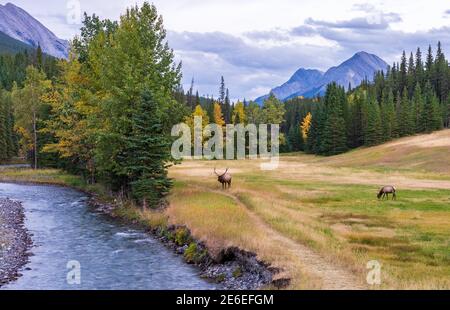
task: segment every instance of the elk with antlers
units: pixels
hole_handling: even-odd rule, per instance
[[[225,173],[221,175],[216,172],[216,168],[214,168],[214,172],[217,176],[218,178],[218,182],[222,184],[222,188],[224,189],[228,187],[229,188],[231,187],[232,179],[231,173],[230,175],[228,172],[229,168],[226,169]]]

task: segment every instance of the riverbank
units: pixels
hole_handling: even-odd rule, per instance
[[[20,271],[28,261],[29,253],[32,243],[30,236],[24,225],[24,211],[21,203],[7,199],[0,199],[0,287],[8,283],[17,279],[20,275]]]
[[[289,279],[280,279],[274,280],[274,275],[280,271],[276,268],[271,268],[268,264],[257,259],[256,254],[233,247],[224,247],[219,250],[210,248],[203,242],[195,238],[187,227],[180,225],[169,224],[168,218],[164,211],[143,210],[135,206],[132,202],[119,200],[114,197],[98,184],[94,186],[86,184],[76,176],[70,175],[57,170],[47,170],[9,169],[0,173],[0,182],[8,182],[24,184],[56,185],[73,188],[81,191],[91,196],[89,204],[98,212],[133,225],[137,225],[153,235],[159,241],[175,253],[182,256],[187,263],[199,267],[201,277],[220,284],[224,289],[241,290],[247,290],[263,288],[281,288],[289,284]]]

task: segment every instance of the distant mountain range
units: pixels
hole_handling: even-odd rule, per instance
[[[69,45],[68,41],[60,39],[37,20],[24,10],[8,2],[6,5],[0,5],[0,32],[9,37],[24,43],[36,49],[40,45],[44,53],[60,58],[67,58]],[[0,45],[5,45],[12,44],[11,40],[5,44],[3,40],[8,40],[2,36],[0,38]]]
[[[271,91],[278,99],[284,101],[298,97],[312,98],[321,95],[325,94],[326,88],[329,83],[334,82],[347,88],[350,84],[353,88],[359,86],[364,79],[373,79],[375,73],[379,71],[386,71],[388,64],[380,58],[378,56],[364,52],[360,52],[336,67],[332,67],[324,73],[318,70],[305,69],[301,68],[284,84],[275,88]],[[269,95],[265,95],[254,100],[261,104],[267,99]]]

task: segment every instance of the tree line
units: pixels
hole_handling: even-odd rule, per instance
[[[439,42],[435,57],[430,46],[425,61],[422,60],[422,52],[418,48],[414,56],[412,52],[408,60],[404,51],[400,63],[395,63],[384,72],[376,73],[373,82],[365,81],[360,86],[352,90],[350,86],[347,90],[333,83],[328,85],[326,93],[315,105],[309,100],[296,99],[286,103],[287,109],[285,130],[288,134],[289,151],[304,151],[315,154],[326,155],[335,155],[357,147],[378,145],[396,138],[421,133],[428,133],[449,126],[450,120],[450,71],[447,60]],[[302,127],[307,119],[309,123],[307,127],[308,135],[302,135]]]

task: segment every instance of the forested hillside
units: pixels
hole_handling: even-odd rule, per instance
[[[8,36],[2,32],[0,32],[0,54],[13,53],[23,52],[24,50],[33,49],[30,46],[20,41],[14,39]]]

